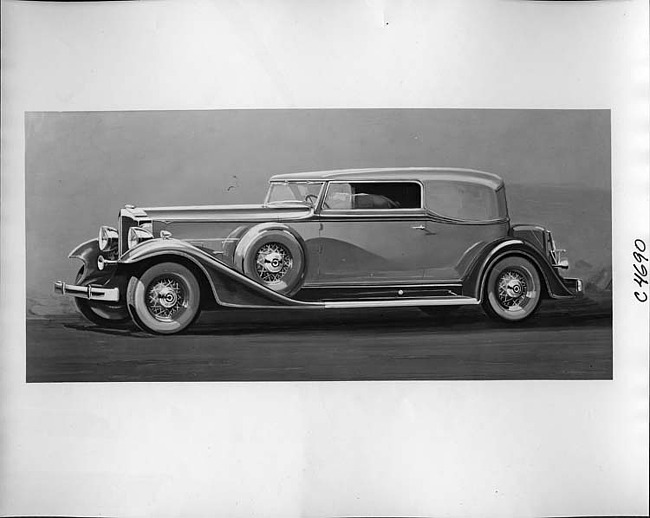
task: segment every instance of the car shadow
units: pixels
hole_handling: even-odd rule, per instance
[[[104,335],[120,337],[129,337],[129,336],[145,338],[150,338],[155,336],[140,330],[134,325],[122,328],[116,329],[101,327],[91,323],[82,322],[84,323],[65,323],[61,324],[63,328],[79,331],[98,333]]]
[[[489,318],[477,307],[462,307],[450,314],[428,315],[414,308],[347,310],[303,310],[273,309],[257,310],[225,308],[217,311],[203,313],[197,322],[181,334],[183,336],[207,336],[252,335],[280,333],[322,333],[342,330],[352,333],[380,333],[385,334],[428,333],[478,332],[490,330],[575,328],[612,326],[611,300],[599,301],[588,299],[574,301],[545,301],[537,314],[524,322],[514,323],[495,321]],[[164,336],[149,334],[133,326],[125,329],[106,329],[87,323],[68,322],[62,324],[65,328],[117,337],[172,339],[180,335]]]

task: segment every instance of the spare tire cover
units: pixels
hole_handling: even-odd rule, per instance
[[[304,278],[306,259],[303,248],[296,237],[287,230],[273,228],[267,229],[254,226],[240,241],[235,252],[235,264],[241,267],[243,273],[250,278],[281,294],[290,296],[300,289]]]

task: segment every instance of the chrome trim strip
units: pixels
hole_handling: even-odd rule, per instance
[[[300,222],[314,217],[315,213],[312,207],[304,214],[297,216],[289,216],[285,218],[281,215],[274,219],[268,217],[268,215],[261,215],[243,216],[235,218],[224,218],[217,216],[211,218],[201,219],[174,219],[159,219],[155,220],[165,225],[169,225],[175,223],[216,223],[246,223],[287,222],[292,222],[296,221]]]
[[[231,242],[239,241],[241,239],[239,238],[233,238],[227,237],[225,238],[183,238],[183,240],[191,243],[194,242],[216,241]],[[171,234],[170,232],[168,237],[171,238]],[[164,232],[166,231],[161,231]]]
[[[375,284],[371,283],[343,284],[304,284],[301,289],[352,289],[357,288],[361,289],[374,288],[380,289],[393,288],[443,288],[451,286],[462,286],[462,282],[456,281],[450,281],[452,282],[429,283],[418,284],[406,283]]]
[[[360,301],[328,302],[324,303],[324,308],[329,309],[363,308],[386,307],[403,307],[426,306],[449,306],[472,305],[479,305],[479,300],[469,297],[448,297],[450,298],[430,299],[419,299],[376,301]]]
[[[115,302],[119,301],[119,288],[104,288],[88,285],[90,286],[80,286],[68,284],[62,281],[56,281],[54,284],[54,292],[63,295],[69,295],[77,297],[81,297],[93,300]]]

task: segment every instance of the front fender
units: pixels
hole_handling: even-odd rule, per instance
[[[83,268],[81,277],[75,279],[75,285],[84,287],[90,285],[108,288],[119,288],[120,300],[123,300],[123,295],[126,285],[126,279],[125,275],[114,268],[107,268],[100,271],[97,265],[97,260],[101,252],[99,248],[98,239],[94,238],[79,245],[69,253],[68,258],[77,259],[83,262]]]
[[[126,252],[118,263],[125,265],[135,265],[151,259],[162,261],[179,259],[190,262],[200,270],[209,284],[215,299],[219,305],[234,307],[257,307],[261,308],[289,306],[313,306],[314,304],[291,299],[273,291],[240,273],[211,254],[193,245],[181,240],[171,238],[169,239],[152,239],[144,242]]]
[[[91,284],[104,284],[112,276],[108,272],[99,270],[97,266],[97,260],[100,253],[97,237],[81,244],[74,249],[69,253],[68,258],[77,259],[83,262],[84,266],[81,278],[76,280],[77,284],[84,286]]]
[[[464,291],[477,299],[482,301],[487,276],[492,266],[499,260],[505,257],[515,255],[522,256],[529,260],[537,267],[549,297],[554,298],[572,298],[576,296],[566,286],[561,277],[545,256],[538,248],[527,242],[520,239],[507,238],[495,243],[482,252],[475,262],[470,274],[464,281]]]

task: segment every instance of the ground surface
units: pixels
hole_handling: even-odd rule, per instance
[[[491,322],[476,308],[463,308],[453,318],[437,321],[415,309],[348,311],[277,311],[227,310],[205,314],[182,336],[152,336],[136,330],[103,330],[75,316],[27,321],[27,382],[110,381],[291,381],[314,380],[453,380],[518,379],[612,379],[611,304],[585,299],[560,303],[545,301],[535,318],[516,326]]]

